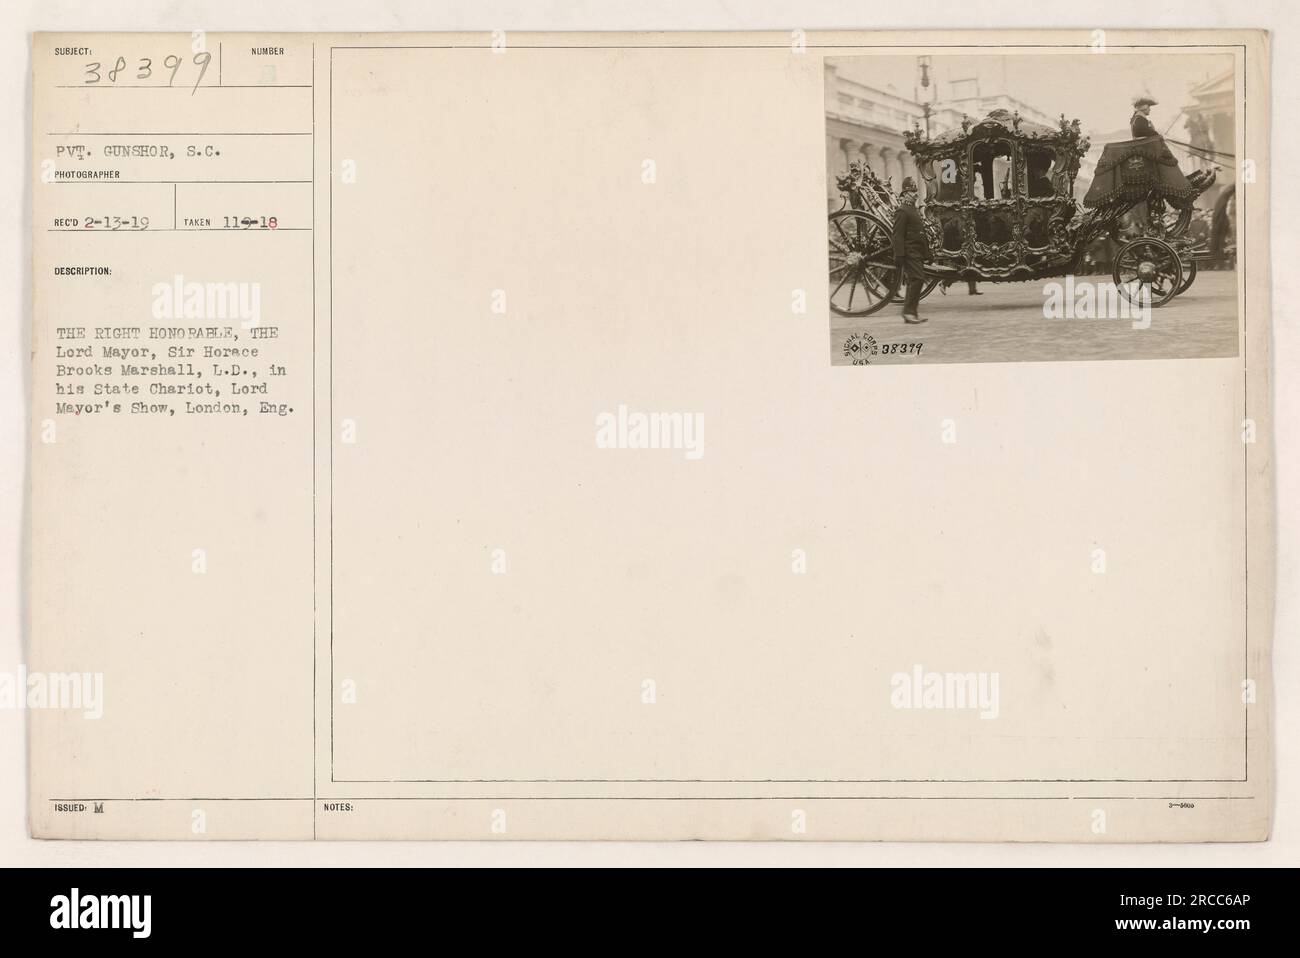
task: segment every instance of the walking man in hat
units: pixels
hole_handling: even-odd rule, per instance
[[[924,264],[928,251],[928,244],[921,215],[916,208],[917,188],[915,181],[910,177],[904,177],[901,187],[900,203],[895,217],[893,235],[893,250],[895,264],[906,284],[903,311],[904,322],[911,325],[927,321],[918,316],[920,293],[924,280]]]

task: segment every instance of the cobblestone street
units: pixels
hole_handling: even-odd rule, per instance
[[[945,292],[937,288],[920,304],[920,315],[929,321],[919,325],[904,325],[900,305],[891,305],[871,316],[853,319],[831,313],[831,356],[833,364],[853,364],[844,347],[854,334],[868,334],[878,351],[870,353],[871,342],[860,336],[849,344],[869,347],[851,351],[871,364],[1048,361],[1229,357],[1238,355],[1237,288],[1236,271],[1201,271],[1190,288],[1163,307],[1151,311],[1150,328],[1136,330],[1131,319],[1045,318],[1045,284],[1065,279],[979,285],[981,296],[969,296],[965,283],[956,283]],[[1108,275],[1077,277],[1076,282],[1110,283]],[[890,345],[904,350],[896,353],[884,352]]]

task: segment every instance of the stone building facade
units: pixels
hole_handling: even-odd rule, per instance
[[[1215,184],[1198,205],[1211,205],[1222,191],[1236,182],[1236,171],[1241,158],[1236,157],[1234,75],[1232,69],[1192,87],[1189,92],[1189,102],[1183,107],[1187,142],[1205,152],[1174,150],[1185,172],[1197,169],[1217,169],[1217,178]]]
[[[863,160],[880,178],[890,180],[896,190],[905,176],[917,177],[915,164],[903,141],[903,132],[917,125],[926,128],[926,108],[922,102],[902,96],[895,92],[870,86],[843,75],[829,59],[825,64],[827,187],[828,208],[836,209],[841,201],[834,177],[846,170],[853,160]],[[933,136],[959,127],[964,115],[976,121],[997,108],[1018,113],[1027,120],[1055,128],[1057,119],[1020,100],[1005,94],[981,95],[974,80],[948,86],[948,97],[930,103],[929,130]]]
[[[827,199],[832,209],[840,203],[834,176],[846,171],[851,161],[861,160],[881,178],[891,180],[896,190],[904,176],[916,176],[916,168],[903,142],[903,131],[912,128],[914,122],[923,121],[924,110],[920,104],[887,91],[876,89],[839,74],[835,65],[826,62],[826,97]]]

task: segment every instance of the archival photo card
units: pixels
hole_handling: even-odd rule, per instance
[[[1261,32],[794,32],[746,34],[37,34],[33,40],[30,654],[21,676],[0,676],[0,693],[29,711],[31,834],[65,839],[659,839],[1160,842],[1264,840],[1272,823],[1272,422],[1269,382],[1267,36]]]

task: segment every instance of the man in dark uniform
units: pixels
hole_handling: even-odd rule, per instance
[[[920,292],[924,281],[924,263],[928,253],[928,243],[921,215],[916,209],[917,189],[915,181],[910,177],[905,177],[901,187],[900,204],[895,217],[893,235],[893,250],[895,263],[906,285],[903,316],[905,322],[911,324],[921,323],[927,321],[918,316]]]
[[[1149,118],[1150,108],[1158,103],[1153,98],[1144,95],[1136,98],[1133,103],[1134,111],[1130,121],[1131,134],[1133,139],[1137,139],[1156,135],[1157,131]]]

